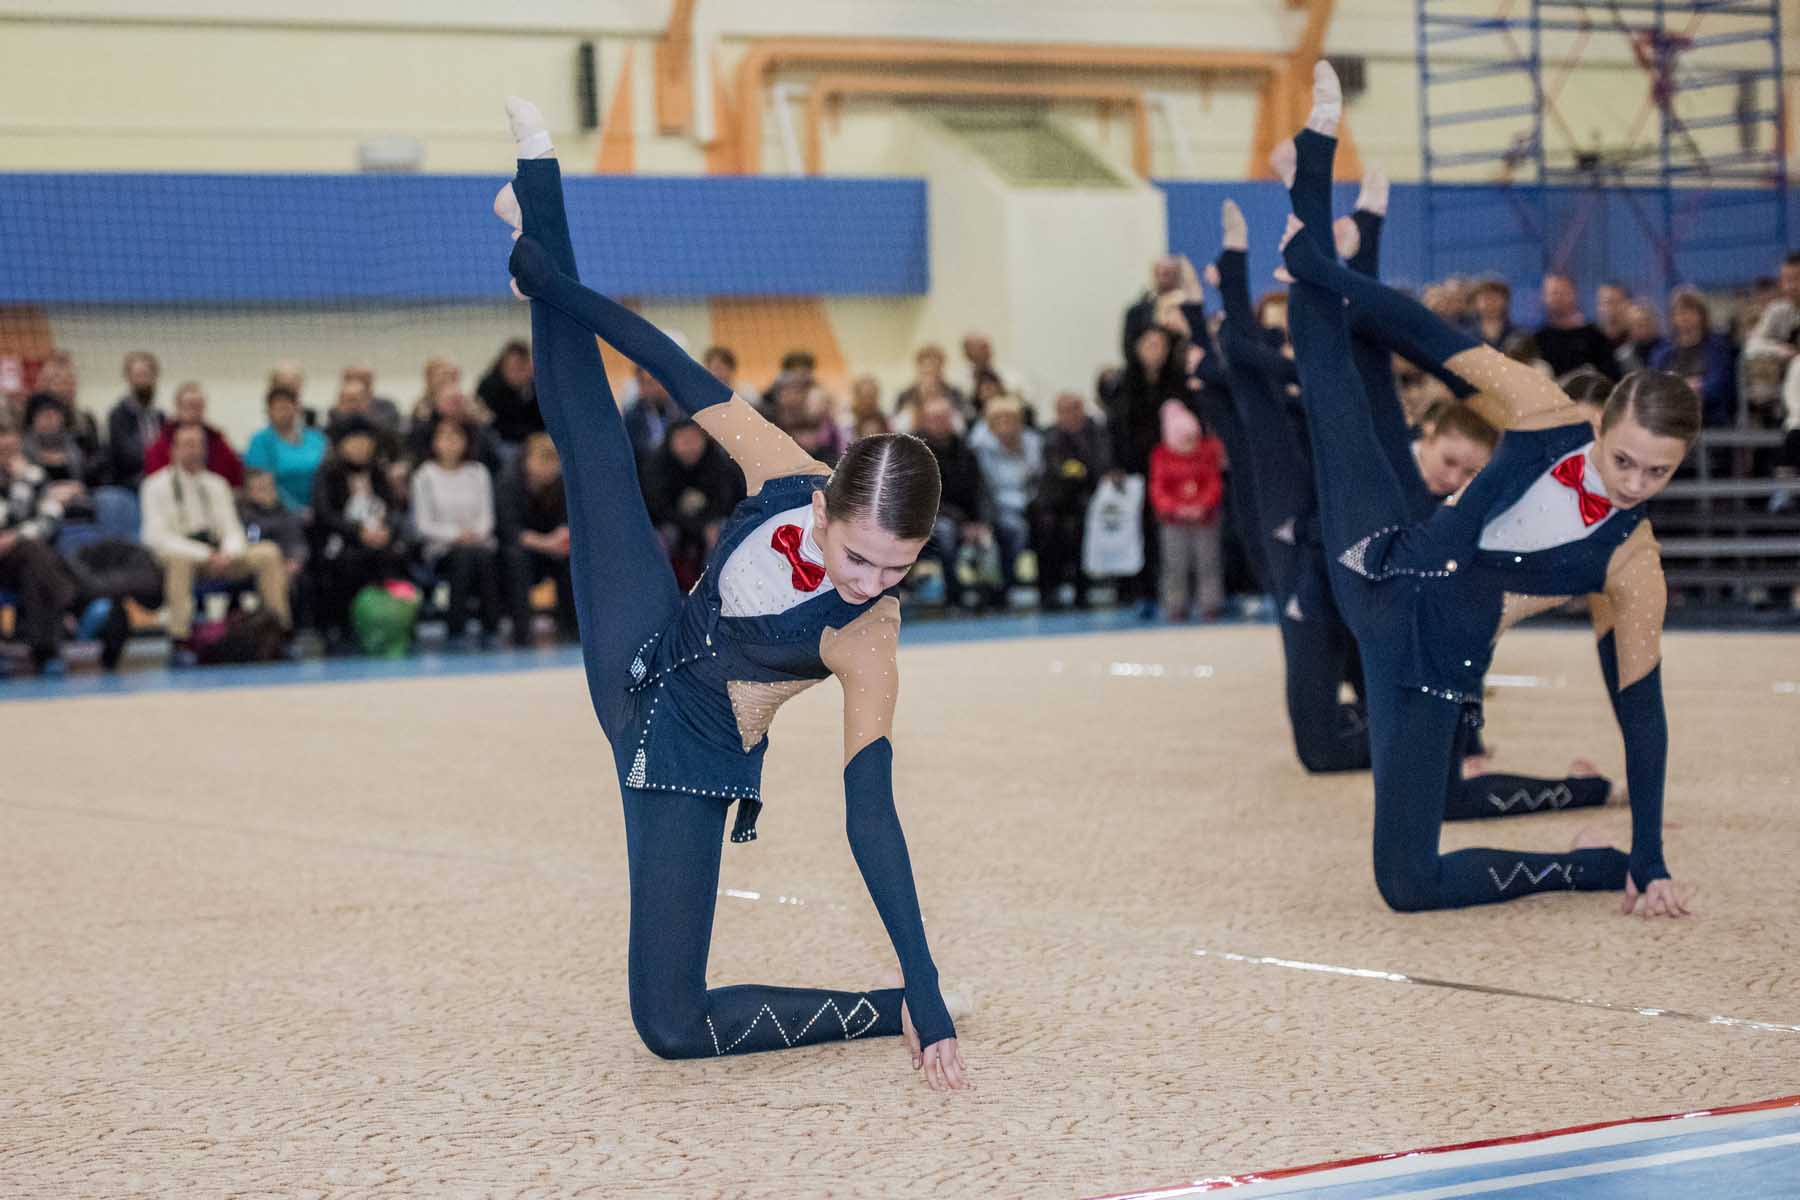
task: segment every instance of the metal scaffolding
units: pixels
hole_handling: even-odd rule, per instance
[[[1788,243],[1786,135],[1778,0],[1416,0],[1426,264],[1431,275],[1483,269],[1483,259],[1567,271],[1578,253],[1589,270],[1645,279],[1646,258],[1663,290],[1682,282],[1717,284],[1741,281],[1750,261],[1761,274]],[[1565,96],[1597,70],[1619,71],[1627,53],[1645,87],[1644,101],[1623,138],[1581,137]]]

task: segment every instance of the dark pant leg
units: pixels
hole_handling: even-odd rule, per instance
[[[1611,792],[1611,780],[1597,776],[1576,776],[1553,779],[1498,773],[1455,779],[1445,810],[1445,820],[1465,820],[1603,806]]]
[[[531,560],[536,556],[515,542],[503,547],[499,554],[501,582],[506,608],[512,622],[514,644],[527,646],[531,640],[533,617],[529,593],[539,578]]]
[[[643,643],[666,626],[680,607],[681,593],[643,503],[633,449],[606,377],[594,335],[544,302],[531,302],[535,390],[547,429],[561,454],[571,541],[569,562],[591,700],[609,739],[630,717],[628,665]],[[560,270],[573,276],[576,269],[563,204],[559,166],[554,159],[520,160],[514,184],[526,233],[544,247]]]
[[[450,548],[438,558],[435,569],[436,576],[449,586],[449,594],[446,613],[448,637],[460,637],[466,626],[469,604],[477,568],[475,547],[457,545]]]
[[[1459,771],[1463,719],[1461,707],[1399,684],[1370,663],[1369,680],[1370,739],[1375,791],[1374,867],[1377,885],[1385,901],[1396,911],[1422,911],[1498,902],[1544,891],[1623,889],[1627,856],[1611,849],[1544,853],[1472,848],[1440,856],[1439,839],[1446,799]]]
[[[648,1048],[662,1058],[681,1059],[760,1051],[900,1033],[901,989],[850,991],[747,985],[708,989],[706,978],[727,802],[684,794],[623,789],[631,894],[629,961],[630,1006],[634,1025]]]
[[[484,632],[491,634],[497,630],[501,611],[501,587],[498,552],[490,547],[484,546],[479,548],[475,571],[475,583],[478,619]]]
[[[64,618],[78,595],[76,583],[54,550],[33,539],[21,537],[0,561],[0,585],[17,593],[16,637],[30,648],[35,661],[42,663],[60,654]]]

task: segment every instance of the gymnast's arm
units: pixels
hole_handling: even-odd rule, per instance
[[[1657,543],[1646,522],[1615,551],[1608,568],[1604,593],[1589,598],[1602,671],[1624,742],[1633,833],[1629,868],[1632,882],[1646,894],[1654,882],[1671,878],[1661,850],[1662,815],[1669,737],[1660,676],[1662,626],[1668,597]]]
[[[638,364],[660,382],[678,406],[719,443],[744,473],[748,493],[754,496],[769,479],[806,474],[829,474],[831,469],[814,458],[690,356],[652,323],[559,271],[544,250],[530,237],[516,241],[509,265],[522,293],[553,306]]]
[[[908,851],[893,799],[891,734],[898,687],[897,642],[900,619],[899,602],[889,595],[842,629],[826,631],[821,639],[821,659],[842,684],[845,698],[845,750],[846,830],[851,850],[898,956],[904,979],[907,1005],[923,1049],[957,1035],[939,990],[937,972],[928,948]]]

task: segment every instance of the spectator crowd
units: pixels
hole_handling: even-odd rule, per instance
[[[536,405],[529,344],[507,342],[471,391],[452,360],[429,359],[418,398],[406,406],[380,394],[369,367],[343,367],[330,408],[307,410],[302,365],[280,361],[268,374],[265,424],[241,449],[208,420],[206,388],[194,381],[167,390],[154,354],[134,351],[122,363],[123,393],[101,419],[80,403],[74,362],[60,352],[43,359],[29,385],[0,408],[0,602],[36,670],[59,671],[67,637],[96,636],[111,667],[143,610],[161,609],[174,663],[196,662],[229,621],[205,620],[208,597],[257,597],[251,608],[276,646],[301,629],[315,630],[328,652],[355,649],[359,596],[410,587],[429,600],[456,644],[532,643],[540,632],[574,637],[575,613],[568,572],[569,518],[558,458]],[[932,450],[944,480],[940,519],[910,590],[913,601],[976,609],[1007,609],[1029,585],[1042,609],[1088,606],[1095,583],[1168,619],[1210,619],[1225,610],[1229,594],[1259,590],[1229,518],[1231,466],[1216,427],[1226,398],[1199,281],[1184,258],[1163,257],[1122,317],[1122,362],[1100,370],[1093,393],[1034,397],[1027,374],[998,360],[991,338],[970,332],[954,365],[945,347],[926,344],[914,354],[912,378],[888,399],[874,376],[855,377],[842,400],[819,379],[814,355],[795,349],[761,390],[741,379],[730,347],[706,348],[704,365],[822,462],[834,464],[853,440],[883,431],[912,432]],[[1543,281],[1541,325],[1517,325],[1508,285],[1497,279],[1447,280],[1424,289],[1425,304],[1486,342],[1559,378],[1585,366],[1612,378],[1642,366],[1684,375],[1702,396],[1708,425],[1786,430],[1786,441],[1764,464],[1777,474],[1800,474],[1800,253],[1740,298],[1715,298],[1683,287],[1660,306],[1614,282],[1600,283],[1586,309],[1576,280],[1554,273]],[[739,471],[648,374],[638,371],[623,408],[647,508],[683,587],[693,584],[744,487]],[[1451,399],[1439,381],[1395,362],[1410,417]],[[1276,339],[1285,326],[1285,298],[1273,292],[1258,307]]]

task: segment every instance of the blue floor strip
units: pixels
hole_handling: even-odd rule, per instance
[[[579,668],[583,661],[576,645],[459,654],[425,648],[401,659],[335,658],[307,659],[296,662],[172,670],[163,666],[135,667],[128,658],[124,668],[111,676],[79,666],[60,678],[17,678],[0,681],[0,702],[319,684],[430,677],[461,677],[545,669]],[[1192,628],[1139,617],[1133,609],[1006,616],[930,617],[905,622],[901,638],[904,645],[927,645],[1124,632],[1161,628]]]

